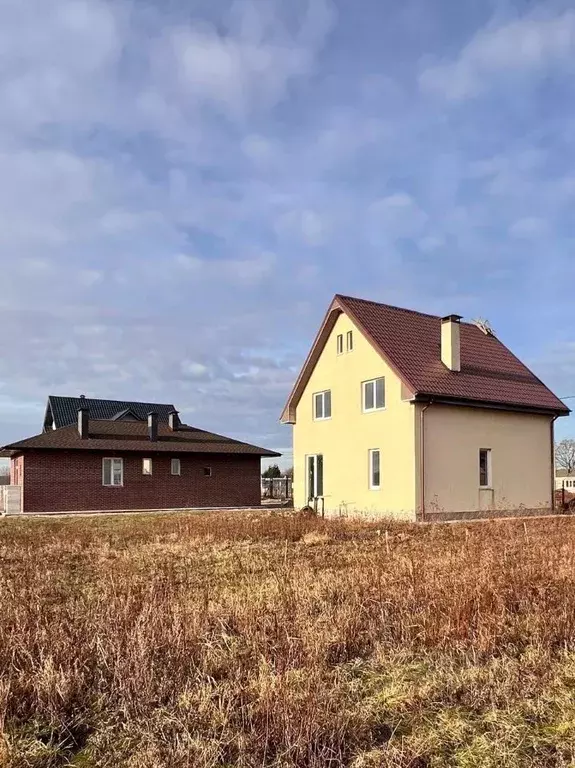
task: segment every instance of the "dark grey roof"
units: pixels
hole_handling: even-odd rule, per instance
[[[556,477],[563,478],[575,478],[575,472],[573,472],[569,473],[566,469],[560,468],[555,471]]]
[[[152,411],[157,413],[160,422],[167,422],[169,413],[176,410],[172,404],[163,404],[108,400],[74,397],[49,396],[44,421],[44,429],[59,428],[77,423],[79,407],[84,407],[88,408],[90,419],[111,420],[123,411],[129,411],[143,420],[147,419],[147,415]]]

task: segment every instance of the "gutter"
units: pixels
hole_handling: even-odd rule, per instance
[[[524,405],[492,401],[488,401],[445,396],[421,393],[418,393],[414,398],[414,402],[434,402],[440,404],[489,409],[543,415],[567,416],[571,411],[567,408],[564,410],[559,411],[559,409]]]
[[[420,508],[421,506],[420,517],[423,521],[425,514],[425,411],[434,403],[432,398],[422,409],[420,413]]]
[[[551,418],[550,425],[550,440],[551,462],[551,486],[552,490],[551,501],[551,507],[552,511],[556,511],[555,484],[555,464],[554,441],[554,428],[555,422],[560,416],[556,415]]]

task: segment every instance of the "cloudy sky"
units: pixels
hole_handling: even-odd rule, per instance
[[[433,312],[487,317],[500,337],[562,396],[575,395],[575,14],[573,3],[490,0],[63,0],[0,0],[0,444],[38,431],[48,393],[175,402],[186,421],[289,452],[290,429],[277,424],[282,405],[332,294],[341,292]],[[559,435],[575,434],[575,418],[561,420]]]

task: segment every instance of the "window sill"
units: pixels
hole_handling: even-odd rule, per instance
[[[482,491],[492,491],[494,490],[493,486],[479,486],[479,490]]]
[[[332,417],[314,417],[313,421],[321,422],[322,421],[327,421],[331,420]]]
[[[113,485],[103,484],[103,487],[108,488],[122,488],[124,487],[123,484],[119,485]]]
[[[383,406],[385,407],[366,409],[362,409],[362,413],[367,414],[384,411],[387,410],[386,406]]]
[[[381,486],[377,487],[370,487],[369,490],[372,491],[376,492],[381,491]]]

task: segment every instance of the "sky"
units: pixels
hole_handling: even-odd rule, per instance
[[[39,432],[48,393],[175,403],[184,421],[282,451],[290,465],[291,429],[278,423],[282,407],[333,294],[339,292],[434,313],[488,318],[497,335],[561,397],[575,395],[575,97],[575,6],[572,2],[487,0],[103,0],[0,0],[0,445]],[[558,420],[558,437],[575,436],[575,417]]]

